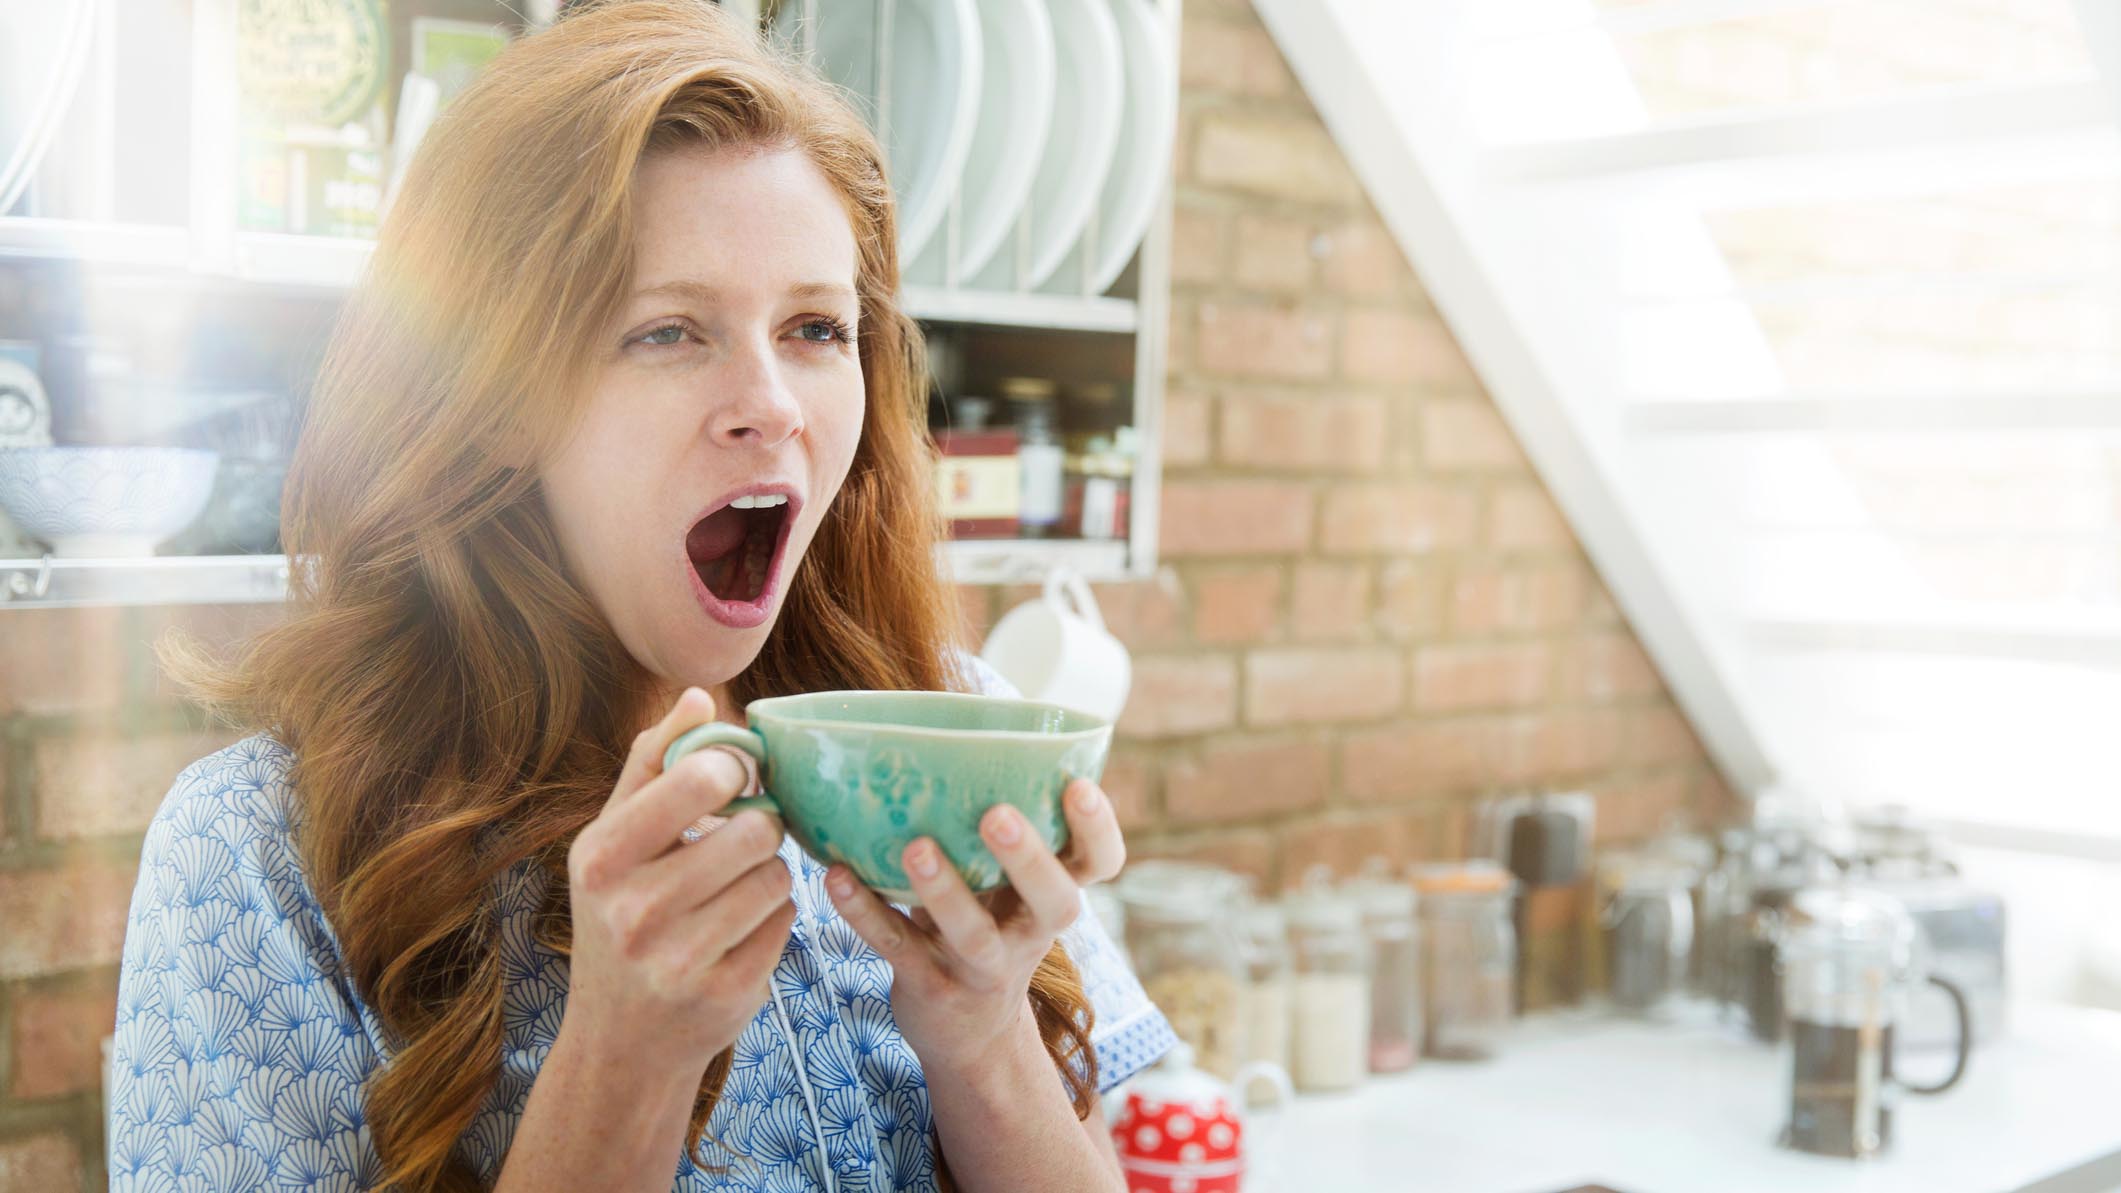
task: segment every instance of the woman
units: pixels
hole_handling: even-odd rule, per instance
[[[661,751],[680,732],[762,696],[813,689],[995,686],[950,647],[953,603],[934,572],[918,329],[896,308],[893,210],[876,143],[844,103],[699,0],[642,0],[593,6],[514,46],[452,104],[423,146],[323,366],[286,496],[286,544],[302,557],[290,616],[228,668],[172,654],[199,690],[261,733],[186,770],[149,830],[121,977],[111,1152],[113,1187],[690,1190],[1119,1189],[1097,1095],[1163,1051],[1170,1031],[1081,906],[1079,884],[1113,874],[1123,849],[1108,801],[1087,782],[1066,793],[1070,846],[1056,858],[1005,808],[981,822],[1013,888],[975,899],[925,839],[904,856],[925,910],[910,917],[800,852],[762,812],[711,818],[750,778],[728,751],[704,750],[662,774]]]

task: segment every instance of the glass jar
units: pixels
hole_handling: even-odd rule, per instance
[[[1609,995],[1615,1008],[1635,1014],[1654,1015],[1683,989],[1694,944],[1694,870],[1655,855],[1612,855],[1600,866],[1600,913]]]
[[[1127,946],[1143,988],[1177,1033],[1192,1049],[1197,1065],[1227,1080],[1233,1077],[1245,1048],[1243,992],[1247,974],[1230,910],[1245,886],[1239,876],[1212,866],[1172,861],[1145,861],[1129,866],[1113,884],[1124,909]]]
[[[1293,962],[1285,915],[1280,907],[1272,903],[1254,902],[1246,904],[1237,916],[1246,978],[1242,1000],[1244,1011],[1244,1047],[1241,1055],[1243,1062],[1268,1062],[1285,1071],[1290,1067],[1290,1042],[1293,989]]]
[[[1306,888],[1284,898],[1294,970],[1293,999],[1292,1077],[1297,1090],[1308,1092],[1346,1090],[1359,1084],[1368,1070],[1369,1001],[1368,950],[1358,903],[1315,878]]]
[[[1368,1065],[1372,1073],[1400,1072],[1412,1067],[1420,1056],[1424,1029],[1422,979],[1416,891],[1410,886],[1373,873],[1349,888],[1361,906],[1370,959],[1370,1018]]]
[[[1515,883],[1511,876],[1493,861],[1475,860],[1419,867],[1414,872],[1414,886],[1419,895],[1419,920],[1423,943],[1424,1013],[1424,1054],[1451,1059],[1484,1059],[1491,1055],[1514,1015],[1514,978],[1517,950],[1512,914]]]

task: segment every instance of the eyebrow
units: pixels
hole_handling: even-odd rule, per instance
[[[688,299],[707,305],[716,305],[724,300],[726,292],[723,288],[692,280],[677,280],[637,291],[633,298],[674,297]],[[843,283],[823,282],[804,282],[791,285],[786,292],[787,296],[800,300],[839,299],[856,302],[859,296],[852,287]]]

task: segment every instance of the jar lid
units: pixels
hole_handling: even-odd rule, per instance
[[[1515,886],[1513,877],[1495,861],[1487,859],[1470,859],[1465,861],[1429,864],[1416,867],[1411,872],[1414,889],[1423,896],[1439,894],[1497,894],[1510,892]]]
[[[1414,887],[1404,883],[1365,877],[1349,883],[1346,887],[1347,893],[1357,902],[1364,916],[1377,919],[1408,918],[1415,913],[1418,897]]]
[[[1875,953],[1898,964],[1911,954],[1919,928],[1903,904],[1888,893],[1852,886],[1840,885],[1805,888],[1793,897],[1783,914],[1783,945],[1792,952],[1831,951],[1849,953]]]
[[[1129,864],[1111,885],[1131,918],[1143,919],[1207,922],[1222,914],[1246,886],[1246,880],[1235,873],[1202,863],[1155,859]]]
[[[1361,927],[1362,908],[1355,900],[1324,886],[1313,885],[1284,895],[1283,906],[1291,929],[1316,932],[1329,931],[1357,932]]]
[[[1287,917],[1282,907],[1275,903],[1255,900],[1244,903],[1237,914],[1238,927],[1250,939],[1269,940],[1285,936],[1288,924]]]

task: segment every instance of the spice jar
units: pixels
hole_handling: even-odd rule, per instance
[[[1314,875],[1305,888],[1284,898],[1294,968],[1293,1001],[1292,1076],[1297,1089],[1307,1092],[1346,1090],[1359,1084],[1368,1070],[1369,996],[1368,958],[1359,905]]]
[[[1113,885],[1124,907],[1127,947],[1144,990],[1169,1022],[1175,1034],[1192,1048],[1196,1064],[1226,1080],[1234,1075],[1245,1046],[1242,997],[1247,975],[1230,909],[1245,885],[1237,875],[1211,866],[1173,861],[1145,861],[1128,867]]]
[[[1483,1059],[1491,1055],[1514,1014],[1514,976],[1517,948],[1511,913],[1515,883],[1509,874],[1493,861],[1477,860],[1419,867],[1413,872],[1414,886],[1419,895],[1419,922],[1423,939],[1424,1053],[1435,1058]]]
[[[1374,870],[1349,888],[1361,907],[1370,960],[1370,1019],[1368,1062],[1371,1073],[1399,1072],[1412,1067],[1420,1055],[1424,1030],[1422,979],[1416,893],[1411,886],[1396,882]]]
[[[1245,1062],[1268,1062],[1286,1071],[1290,1066],[1293,965],[1285,915],[1278,905],[1254,901],[1242,907],[1237,916],[1246,976],[1242,999],[1245,1043],[1241,1056]]]

